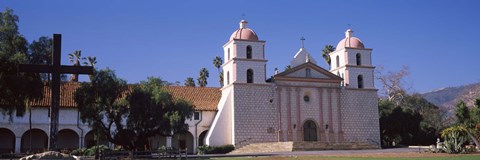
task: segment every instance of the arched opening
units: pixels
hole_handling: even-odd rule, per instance
[[[249,44],[246,49],[246,58],[248,59],[252,59],[252,48]]]
[[[360,66],[361,64],[361,55],[362,54],[358,53],[356,55],[356,64]]]
[[[208,130],[206,130],[202,132],[199,136],[198,142],[198,146],[202,146],[205,145],[205,138],[208,132]]]
[[[306,121],[303,125],[304,135],[304,141],[317,141],[317,128],[316,123],[311,120]]]
[[[10,153],[15,152],[15,134],[10,130],[6,128],[0,128],[0,154],[3,153]]]
[[[84,138],[85,140],[84,144],[86,148],[89,148],[95,146],[97,144],[96,137],[97,131],[95,130],[90,130],[85,136]],[[99,138],[99,145],[104,145],[108,146],[108,141],[104,136],[100,135]]]
[[[227,71],[226,77],[228,78],[226,78],[227,80],[226,82],[228,86],[230,84],[230,80],[229,71]]]
[[[187,149],[188,154],[189,153],[193,153],[193,148],[194,148],[193,144],[194,140],[193,135],[189,132],[188,131],[183,133],[178,133],[173,136],[172,143],[172,147],[174,147],[176,149],[183,149],[181,150]]]
[[[247,72],[247,83],[253,83],[253,82],[254,78],[253,80],[254,73],[252,69],[248,69]]]
[[[338,68],[340,64],[339,56],[337,54],[336,59],[336,67]]]
[[[72,150],[77,149],[79,146],[79,135],[74,131],[70,129],[62,129],[64,130],[60,130],[58,133],[57,145],[59,149],[63,149]]]
[[[306,74],[306,78],[311,78],[311,69],[310,68],[306,68],[305,70]]]
[[[363,76],[361,75],[360,74],[357,78],[358,84],[358,88],[364,88],[363,80]]]
[[[46,133],[42,130],[38,129],[32,129],[30,130],[29,130],[22,135],[21,146],[21,152],[26,153],[24,152],[35,153],[42,152],[48,149],[48,137]]]
[[[228,56],[227,54],[228,59],[226,60],[230,60],[230,48],[228,48]]]
[[[168,139],[164,136],[159,135],[155,135],[154,137],[149,138],[149,144],[151,148],[151,150],[156,150],[160,147],[165,146],[166,148],[167,144],[167,140],[165,139]]]

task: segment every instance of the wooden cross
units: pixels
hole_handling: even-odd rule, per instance
[[[19,71],[22,72],[45,73],[52,73],[51,97],[50,122],[50,127],[49,150],[54,150],[58,149],[56,144],[57,140],[58,130],[60,99],[60,74],[93,74],[93,67],[87,66],[65,66],[61,65],[61,34],[53,34],[53,48],[52,63],[54,63],[50,65],[30,64],[19,64]]]
[[[302,41],[302,48],[304,48],[304,42],[306,39],[302,36],[300,40]]]

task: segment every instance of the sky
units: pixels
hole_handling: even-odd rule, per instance
[[[361,0],[319,0],[291,1],[269,0],[204,1],[192,0],[158,1],[151,0],[133,1],[122,0],[112,1],[85,0],[79,1],[51,0],[46,1],[30,0],[0,0],[0,7],[2,11],[7,7],[13,9],[15,14],[19,16],[19,30],[30,43],[42,36],[52,37],[53,33],[62,33],[62,64],[70,64],[67,55],[75,50],[82,50],[82,56],[97,56],[97,69],[109,68],[115,70],[117,76],[131,83],[136,83],[150,76],[159,77],[170,82],[178,81],[182,84],[187,77],[197,78],[201,68],[206,67],[210,72],[207,86],[218,87],[218,70],[213,65],[214,56],[223,56],[223,46],[238,27],[239,20],[245,19],[249,22],[248,26],[256,32],[260,39],[266,41],[267,77],[273,75],[275,66],[281,69],[288,65],[301,46],[300,37],[305,36],[305,47],[322,68],[329,68],[321,56],[321,50],[328,44],[335,46],[345,36],[344,32],[349,28],[354,29],[354,36],[360,38],[367,48],[373,48],[372,59],[373,65],[382,67],[384,72],[397,71],[404,66],[408,66],[410,73],[405,80],[405,85],[409,91],[422,93],[446,87],[480,82],[479,48],[480,44],[480,1],[472,0]],[[382,87],[376,82],[377,89]]]

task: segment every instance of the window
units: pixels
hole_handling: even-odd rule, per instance
[[[306,68],[305,70],[306,72],[306,76],[307,78],[311,78],[311,69],[310,68]]]
[[[356,62],[359,67],[361,64],[361,55],[362,54],[358,53],[356,55]]]
[[[336,67],[338,68],[340,64],[339,61],[340,63],[339,56],[337,54],[336,59]]]
[[[303,97],[305,102],[309,102],[310,99],[308,95],[306,95]]]
[[[252,59],[252,48],[249,44],[246,49],[246,58],[248,59]]]
[[[226,75],[227,79],[227,81],[226,82],[228,86],[230,83],[229,78],[229,74],[228,70]]]
[[[194,112],[194,120],[199,120],[200,118],[200,112]]]
[[[357,77],[358,83],[358,88],[364,88],[363,81],[363,77],[364,76],[360,75]]]
[[[226,60],[230,60],[230,48],[228,48],[228,59]]]
[[[248,69],[247,72],[247,83],[253,83],[253,76],[254,74],[252,69]]]

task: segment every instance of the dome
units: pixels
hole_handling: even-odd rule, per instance
[[[248,22],[246,20],[242,20],[241,22],[240,20],[240,28],[233,32],[230,38],[230,40],[236,39],[247,40],[258,41],[259,39],[257,35],[254,31],[247,27]]]
[[[346,37],[340,41],[337,45],[336,50],[344,49],[345,47],[352,48],[364,49],[365,48],[363,43],[359,38],[353,37],[353,31],[350,29],[348,29],[345,33]]]

